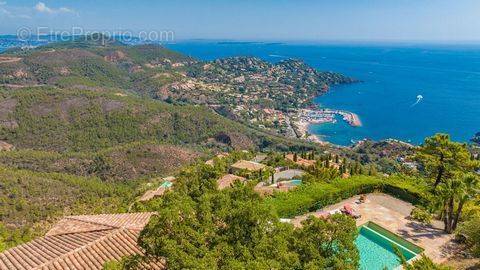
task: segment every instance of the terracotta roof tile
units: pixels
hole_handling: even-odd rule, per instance
[[[316,164],[316,160],[304,159],[298,156],[297,157],[297,161],[295,163],[299,165],[307,167],[314,166]],[[287,154],[286,157],[288,159],[291,161],[294,161],[294,155],[292,154]]]
[[[102,269],[104,264],[109,261],[118,260],[125,256],[135,254],[143,254],[136,242],[140,232],[154,213],[135,213],[133,214],[97,215],[81,216],[70,216],[63,219],[44,237],[34,240],[30,242],[10,249],[0,254],[0,270],[9,270],[40,269],[44,270],[89,269]],[[164,264],[159,260],[141,265],[147,269],[164,269]]]
[[[168,188],[162,187],[160,187],[155,190],[149,190],[145,192],[139,200],[140,201],[148,201],[158,196],[162,196]]]
[[[150,212],[145,212],[143,213],[138,213],[116,214],[111,214],[91,215],[69,216],[65,218],[68,219],[80,221],[90,223],[96,225],[100,225],[109,226],[115,228],[124,228],[136,230],[141,230],[148,222],[150,218],[154,213]]]
[[[71,233],[79,233],[83,232],[96,231],[112,229],[113,227],[100,224],[86,223],[88,222],[81,221],[66,217],[58,222],[51,230],[47,232],[46,236],[50,236]]]
[[[236,180],[243,182],[246,180],[244,177],[237,176],[232,174],[229,174],[225,175],[217,180],[218,189],[222,190],[223,189],[230,187]]]
[[[243,160],[240,160],[231,165],[232,168],[237,169],[252,171],[258,171],[265,168],[266,166],[262,164],[256,162]]]

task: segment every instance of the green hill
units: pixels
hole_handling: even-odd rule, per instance
[[[252,129],[241,124],[227,119],[202,106],[177,106],[149,99],[126,95],[120,92],[95,92],[87,90],[73,90],[40,87],[36,88],[24,88],[20,91],[3,91],[0,100],[0,139],[14,145],[17,151],[0,153],[0,163],[16,168],[29,169],[37,171],[70,173],[83,176],[98,176],[104,179],[124,180],[147,176],[156,176],[172,173],[181,166],[192,162],[208,153],[236,149],[285,149],[313,148],[309,144],[276,136]]]
[[[154,140],[160,142],[180,145],[187,144],[198,144],[207,146],[217,143],[238,149],[246,149],[278,144],[283,142],[295,147],[303,144],[256,131],[218,115],[207,108],[199,106],[177,106],[157,101],[111,92],[94,92],[86,90],[71,90],[40,87],[42,88],[25,88],[20,91],[4,91],[0,103],[2,110],[0,118],[0,138],[14,144],[17,148],[53,151],[95,151],[125,143],[143,140]]]
[[[119,88],[139,93],[152,95],[153,90],[147,87],[155,84],[157,91],[165,82],[154,75],[161,71],[171,72],[173,65],[178,64],[194,63],[196,61],[191,58],[157,45],[126,46],[118,42],[110,41],[104,44],[97,39],[85,37],[74,41],[54,43],[31,50],[11,49],[2,54],[7,60],[0,61],[0,84],[4,84],[16,86],[53,85],[61,87],[76,87],[100,89],[105,88]],[[152,82],[145,83],[147,79]],[[8,61],[8,57],[14,61]]]

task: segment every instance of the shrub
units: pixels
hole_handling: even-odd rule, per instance
[[[339,179],[335,180],[330,183],[320,182],[316,182],[304,185],[294,191],[286,193],[278,193],[273,197],[266,199],[266,204],[275,209],[280,216],[291,217],[322,208],[328,205],[336,203],[342,200],[353,196],[359,194],[372,192],[380,188],[382,182],[381,178],[361,176],[357,176],[347,179]]]
[[[465,237],[467,245],[469,246],[471,250],[473,255],[477,257],[480,257],[480,217],[476,217],[474,218],[469,220],[463,223],[459,228],[457,233]]]
[[[387,178],[359,175],[346,179],[337,179],[329,183],[323,182],[312,182],[301,187],[294,191],[286,193],[276,193],[273,197],[266,199],[266,204],[275,209],[280,216],[285,217],[291,217],[320,209],[324,207],[359,194],[364,194],[376,191],[383,192],[415,204],[423,205],[427,202],[428,194],[422,184],[423,180],[401,176],[394,176]]]
[[[417,207],[413,209],[410,215],[413,219],[421,222],[425,224],[430,224],[432,219],[432,214],[425,210]]]
[[[426,205],[430,200],[430,194],[424,180],[425,179],[409,177],[404,175],[395,175],[388,178],[386,178],[383,184],[382,191],[405,201],[407,201],[415,205]]]

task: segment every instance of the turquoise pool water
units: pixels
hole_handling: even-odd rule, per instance
[[[302,184],[302,180],[296,179],[292,180],[291,179],[290,183],[296,186],[298,186]]]
[[[173,183],[169,181],[165,181],[165,182],[161,184],[161,187],[168,188],[172,186],[173,184]]]
[[[360,270],[373,270],[394,269],[400,265],[400,262],[392,246],[395,245],[399,248],[406,260],[410,260],[418,254],[408,249],[397,243],[392,239],[385,235],[367,226],[362,226],[359,231],[359,235],[355,242],[360,254]]]

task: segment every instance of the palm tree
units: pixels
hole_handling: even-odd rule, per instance
[[[462,187],[458,195],[458,205],[457,209],[456,214],[453,221],[452,228],[454,230],[457,228],[458,222],[461,217],[462,212],[464,204],[468,201],[472,199],[479,194],[479,181],[478,177],[474,174],[470,173],[463,176],[461,181]]]
[[[462,212],[464,204],[478,193],[478,185],[479,181],[476,175],[470,173],[468,174],[462,174],[461,176],[444,182],[439,185],[436,194],[441,204],[441,208],[442,210],[441,215],[443,219],[445,227],[444,230],[448,233],[452,233],[456,228]],[[455,209],[455,204],[458,207]]]
[[[449,233],[453,233],[452,226],[452,222],[454,214],[454,206],[456,194],[459,192],[459,182],[455,179],[451,179],[453,180],[446,181],[440,184],[437,189],[436,193],[437,197],[440,201],[441,205],[441,216],[443,217],[444,227],[445,232]]]

